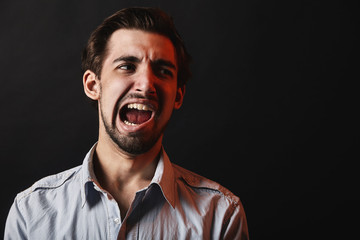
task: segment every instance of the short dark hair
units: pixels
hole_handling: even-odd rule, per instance
[[[175,28],[172,18],[163,11],[156,8],[147,8],[135,7],[133,8],[126,8],[119,11],[104,20],[102,24],[97,27],[92,33],[82,54],[82,65],[81,65],[83,73],[87,70],[92,70],[100,79],[103,61],[107,53],[107,44],[109,39],[114,32],[119,29],[135,29],[160,34],[170,39],[173,44],[175,49],[178,68],[177,82],[178,86],[184,86],[190,77],[191,73],[189,65],[191,60],[191,56],[187,52],[183,41]]]

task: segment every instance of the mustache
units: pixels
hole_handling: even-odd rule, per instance
[[[116,106],[115,106],[117,110],[121,110],[119,109],[122,102],[128,99],[143,99],[151,101],[158,101],[158,99],[155,95],[145,94],[135,93],[131,93],[121,98],[120,97],[116,103]]]
[[[143,95],[145,94],[135,93],[131,93],[126,96],[120,101],[118,102],[122,102],[121,101],[131,98],[129,99],[144,99],[152,101],[157,101],[158,99],[155,95],[149,94],[147,94]]]

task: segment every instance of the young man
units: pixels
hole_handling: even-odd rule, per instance
[[[171,163],[162,146],[162,141],[164,130],[173,110],[181,107],[185,91],[185,84],[190,75],[189,66],[189,58],[182,41],[177,33],[170,17],[158,9],[146,8],[130,8],[121,10],[108,18],[93,32],[84,51],[82,61],[84,90],[86,95],[97,104],[99,116],[99,136],[98,141],[87,154],[82,165],[58,174],[44,178],[17,196],[8,216],[5,233],[5,239],[248,239],[247,224],[244,211],[239,199],[226,189],[218,184]]]

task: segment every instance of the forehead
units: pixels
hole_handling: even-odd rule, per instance
[[[112,34],[109,40],[107,47],[107,56],[104,61],[110,61],[125,55],[130,56],[134,56],[140,59],[151,59],[149,60],[163,59],[176,63],[175,58],[175,49],[171,41],[166,37],[162,35],[156,33],[146,32],[141,30],[125,29],[119,29]]]

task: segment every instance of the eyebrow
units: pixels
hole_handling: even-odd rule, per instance
[[[163,59],[158,59],[152,62],[156,65],[163,66],[165,66],[171,68],[174,70],[177,70],[176,66],[175,65],[175,64],[170,61]]]
[[[177,70],[177,69],[176,65],[172,62],[168,60],[162,59],[157,59],[153,61],[150,62],[153,64],[160,66],[165,66],[171,68],[175,70]],[[115,63],[123,61],[127,62],[138,63],[142,60],[137,57],[130,55],[126,56],[122,56],[117,58],[112,62]]]
[[[141,61],[140,59],[134,56],[128,55],[130,56],[122,56],[118,58],[117,58],[112,62],[115,63],[122,61],[129,62],[134,62],[136,63]]]

